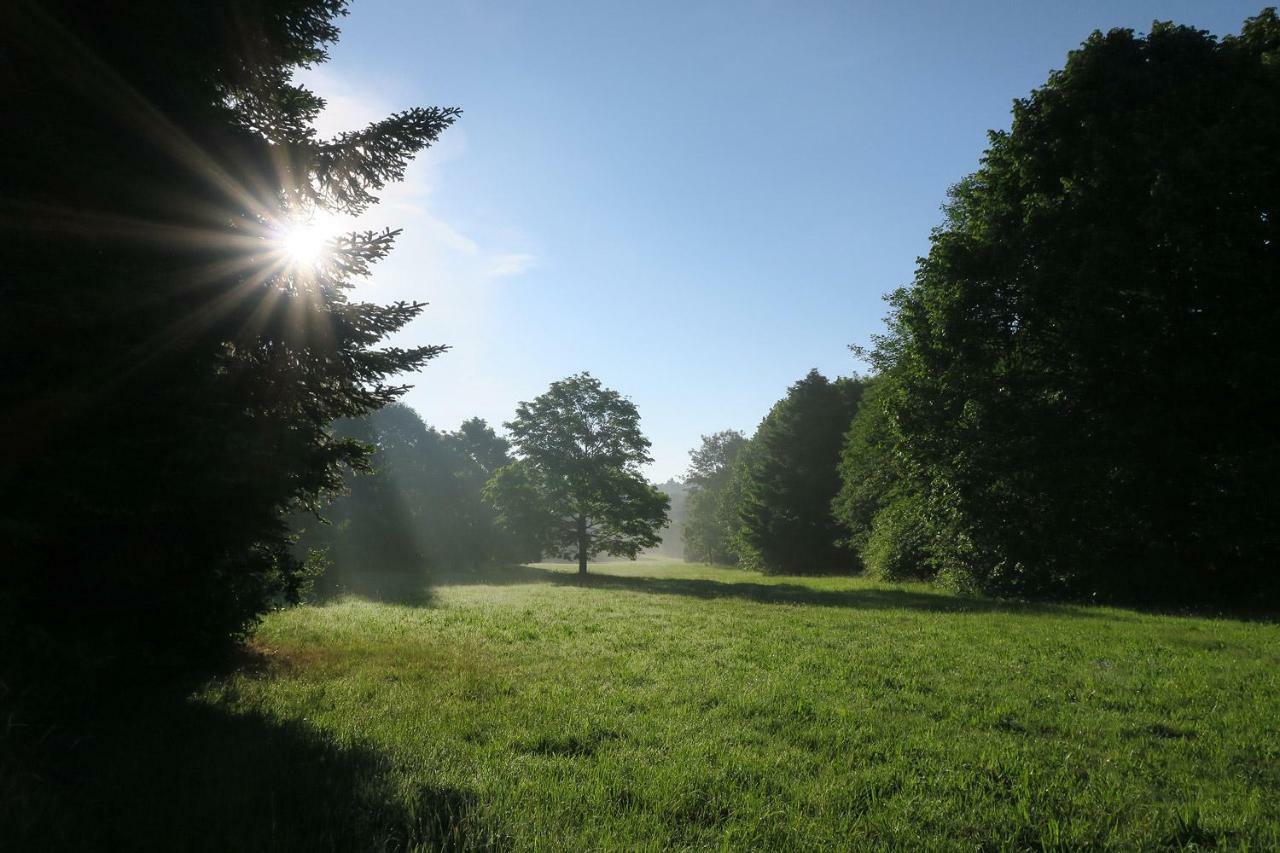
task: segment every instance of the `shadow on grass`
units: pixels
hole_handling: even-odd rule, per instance
[[[474,814],[474,795],[453,788],[414,787],[396,774],[386,757],[365,747],[339,744],[300,723],[276,721],[260,715],[235,715],[205,704],[138,697],[134,707],[148,710],[117,722],[99,723],[78,735],[40,744],[38,766],[0,768],[0,836],[0,848],[12,850],[302,851],[489,850],[502,846],[485,835]]]
[[[1096,612],[1087,608],[1047,603],[1026,603],[960,596],[952,594],[889,588],[863,588],[848,590],[823,590],[799,584],[778,583],[722,582],[708,579],[625,576],[592,572],[585,576],[533,566],[512,566],[444,576],[435,579],[441,585],[490,584],[499,585],[541,583],[663,595],[676,595],[704,599],[734,598],[760,603],[882,610],[901,609],[945,613],[1004,613],[1028,615],[1052,615],[1085,618],[1104,616],[1114,618],[1115,614]]]
[[[432,587],[436,580],[429,571],[423,569],[415,572],[367,571],[357,572],[349,571],[335,577],[324,578],[310,598],[318,604],[351,596],[377,602],[410,606],[430,606],[435,603]]]

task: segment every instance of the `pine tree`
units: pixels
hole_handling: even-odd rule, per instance
[[[294,70],[324,61],[346,0],[173,3],[18,2],[0,12],[4,43],[5,157],[8,179],[0,359],[7,369],[0,392],[0,432],[7,450],[0,473],[0,525],[15,552],[6,561],[0,603],[39,636],[148,646],[184,660],[190,650],[214,648],[245,630],[266,607],[298,597],[306,574],[290,553],[286,513],[311,507],[340,486],[343,466],[360,466],[365,447],[329,433],[330,421],[375,410],[403,392],[391,377],[421,367],[443,347],[394,348],[380,343],[422,311],[422,303],[372,304],[351,298],[351,287],[391,250],[397,231],[367,231],[338,238],[315,266],[292,259],[285,245],[292,228],[321,212],[356,214],[370,207],[379,188],[402,177],[408,161],[457,118],[456,108],[411,109],[334,139],[318,139],[312,125],[324,102],[292,79]]]

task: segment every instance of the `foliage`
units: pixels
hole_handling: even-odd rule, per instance
[[[842,534],[832,512],[832,502],[840,488],[838,466],[842,442],[860,402],[864,384],[858,380],[841,378],[831,382],[815,370],[789,388],[787,396],[776,404],[757,429],[739,474],[741,497],[737,503],[741,526],[737,535],[739,554],[745,565],[771,572],[802,573],[856,569],[856,560],[849,551],[836,546]]]
[[[849,533],[843,544],[854,550],[869,573],[884,579],[932,579],[936,572],[929,558],[928,539],[930,529],[921,491],[904,470],[901,461],[896,455],[896,444],[888,407],[897,388],[890,374],[869,381],[857,413],[845,437],[839,470],[842,485],[833,503],[833,514]]]
[[[636,406],[586,372],[552,383],[548,391],[530,402],[520,402],[514,419],[506,424],[521,459],[496,471],[485,490],[505,527],[523,540],[535,543],[544,556],[577,557],[580,572],[586,573],[587,560],[601,553],[634,558],[641,550],[659,544],[659,531],[667,521],[668,498],[644,479],[639,466],[649,462],[649,441],[641,434]]]
[[[953,188],[945,219],[911,286],[893,295],[889,331],[872,356],[898,388],[885,402],[890,446],[897,470],[922,497],[931,561],[951,578],[994,593],[1189,601],[1279,594],[1280,522],[1273,489],[1280,473],[1280,339],[1274,333],[1280,318],[1280,216],[1280,19],[1270,9],[1221,42],[1195,29],[1158,23],[1145,38],[1123,29],[1092,35],[1042,87],[1014,105],[1011,131],[994,133],[979,170]],[[845,515],[863,532],[870,503],[848,476]]]
[[[6,172],[0,360],[7,368],[0,394],[0,437],[9,449],[0,465],[0,529],[9,547],[0,595],[31,630],[104,649],[114,642],[143,646],[176,662],[224,644],[274,604],[298,598],[306,576],[290,552],[286,515],[339,489],[342,468],[361,465],[362,447],[327,430],[331,421],[375,410],[402,393],[390,377],[422,366],[442,349],[381,344],[420,312],[422,304],[374,305],[349,298],[351,286],[390,250],[396,231],[364,232],[337,239],[329,259],[315,267],[290,261],[282,242],[291,223],[322,211],[360,213],[383,185],[400,178],[409,160],[455,120],[456,109],[411,109],[335,139],[318,139],[311,125],[324,102],[291,79],[294,70],[323,61],[345,0],[173,3],[18,2],[0,12],[6,113],[22,124],[2,142]]]
[[[1002,603],[847,577],[772,577],[739,570],[646,562],[604,565],[583,580],[563,566],[498,571],[437,586],[433,607],[413,608],[355,600],[270,614],[254,638],[259,665],[214,680],[177,708],[125,705],[124,724],[81,746],[73,769],[38,785],[22,777],[11,800],[0,795],[0,824],[19,831],[13,850],[83,850],[86,842],[134,850],[769,850],[1274,850],[1280,847],[1280,773],[1274,727],[1280,716],[1280,625],[1152,615],[1106,608]]]
[[[393,582],[386,575],[399,575],[422,586],[433,569],[447,571],[536,557],[522,551],[518,543],[497,524],[495,511],[482,499],[482,488],[494,471],[511,461],[508,443],[477,417],[464,422],[458,432],[440,432],[426,425],[411,408],[395,403],[362,418],[336,423],[334,432],[372,447],[367,473],[349,479],[349,491],[320,512],[323,519],[312,516],[297,519],[304,531],[297,547],[302,552],[318,550],[326,555],[328,568],[319,581],[320,593],[348,590],[361,591],[376,583]]]
[[[730,488],[735,465],[748,445],[746,437],[737,430],[726,430],[701,437],[701,446],[690,451],[691,462],[685,478],[689,491],[687,515],[684,528],[685,558],[692,561],[728,565],[736,564],[738,558],[733,543],[739,524],[737,506]]]

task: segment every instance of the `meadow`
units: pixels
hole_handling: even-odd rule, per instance
[[[1002,603],[853,578],[772,577],[709,566],[643,561],[595,566],[584,581],[569,566],[537,565],[448,579],[411,595],[355,597],[277,612],[265,619],[241,665],[162,704],[143,698],[102,713],[116,721],[86,740],[57,787],[30,787],[25,835],[53,848],[261,850],[520,850],[1135,849],[1280,849],[1280,625],[1097,608]]]

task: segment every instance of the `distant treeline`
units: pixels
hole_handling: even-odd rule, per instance
[[[348,478],[349,490],[317,514],[296,516],[294,526],[299,532],[298,549],[321,567],[316,589],[322,596],[387,581],[389,576],[423,577],[432,570],[454,570],[537,558],[537,551],[497,524],[495,510],[481,497],[485,484],[496,470],[512,462],[510,444],[479,418],[467,419],[456,432],[441,432],[425,424],[414,410],[397,402],[362,418],[338,421],[334,426],[335,437],[355,440],[372,449],[367,462],[355,476]]]
[[[565,556],[542,540],[541,531],[507,523],[486,486],[498,471],[517,462],[511,443],[478,417],[465,421],[456,432],[440,431],[426,424],[414,409],[398,402],[363,417],[336,421],[332,428],[334,439],[355,441],[370,450],[366,462],[348,472],[348,489],[315,513],[297,513],[293,519],[297,557],[309,561],[315,573],[315,592],[322,597],[348,592],[400,594],[422,589],[422,581],[440,573],[457,573],[488,566]],[[673,480],[656,487],[673,503],[670,518],[658,533],[662,540],[649,552],[679,558],[686,486]]]
[[[687,543],[690,557],[781,571],[865,569],[881,577],[938,579],[962,589],[1012,596],[1274,607],[1280,595],[1280,380],[1280,17],[1267,10],[1222,41],[1193,28],[1158,23],[1145,38],[1123,29],[1094,34],[1043,87],[1015,103],[1011,131],[994,133],[979,170],[956,185],[912,284],[891,294],[888,330],[864,354],[876,371],[870,382],[827,381],[814,372],[791,388],[749,440],[736,432],[708,436],[693,454]]]

